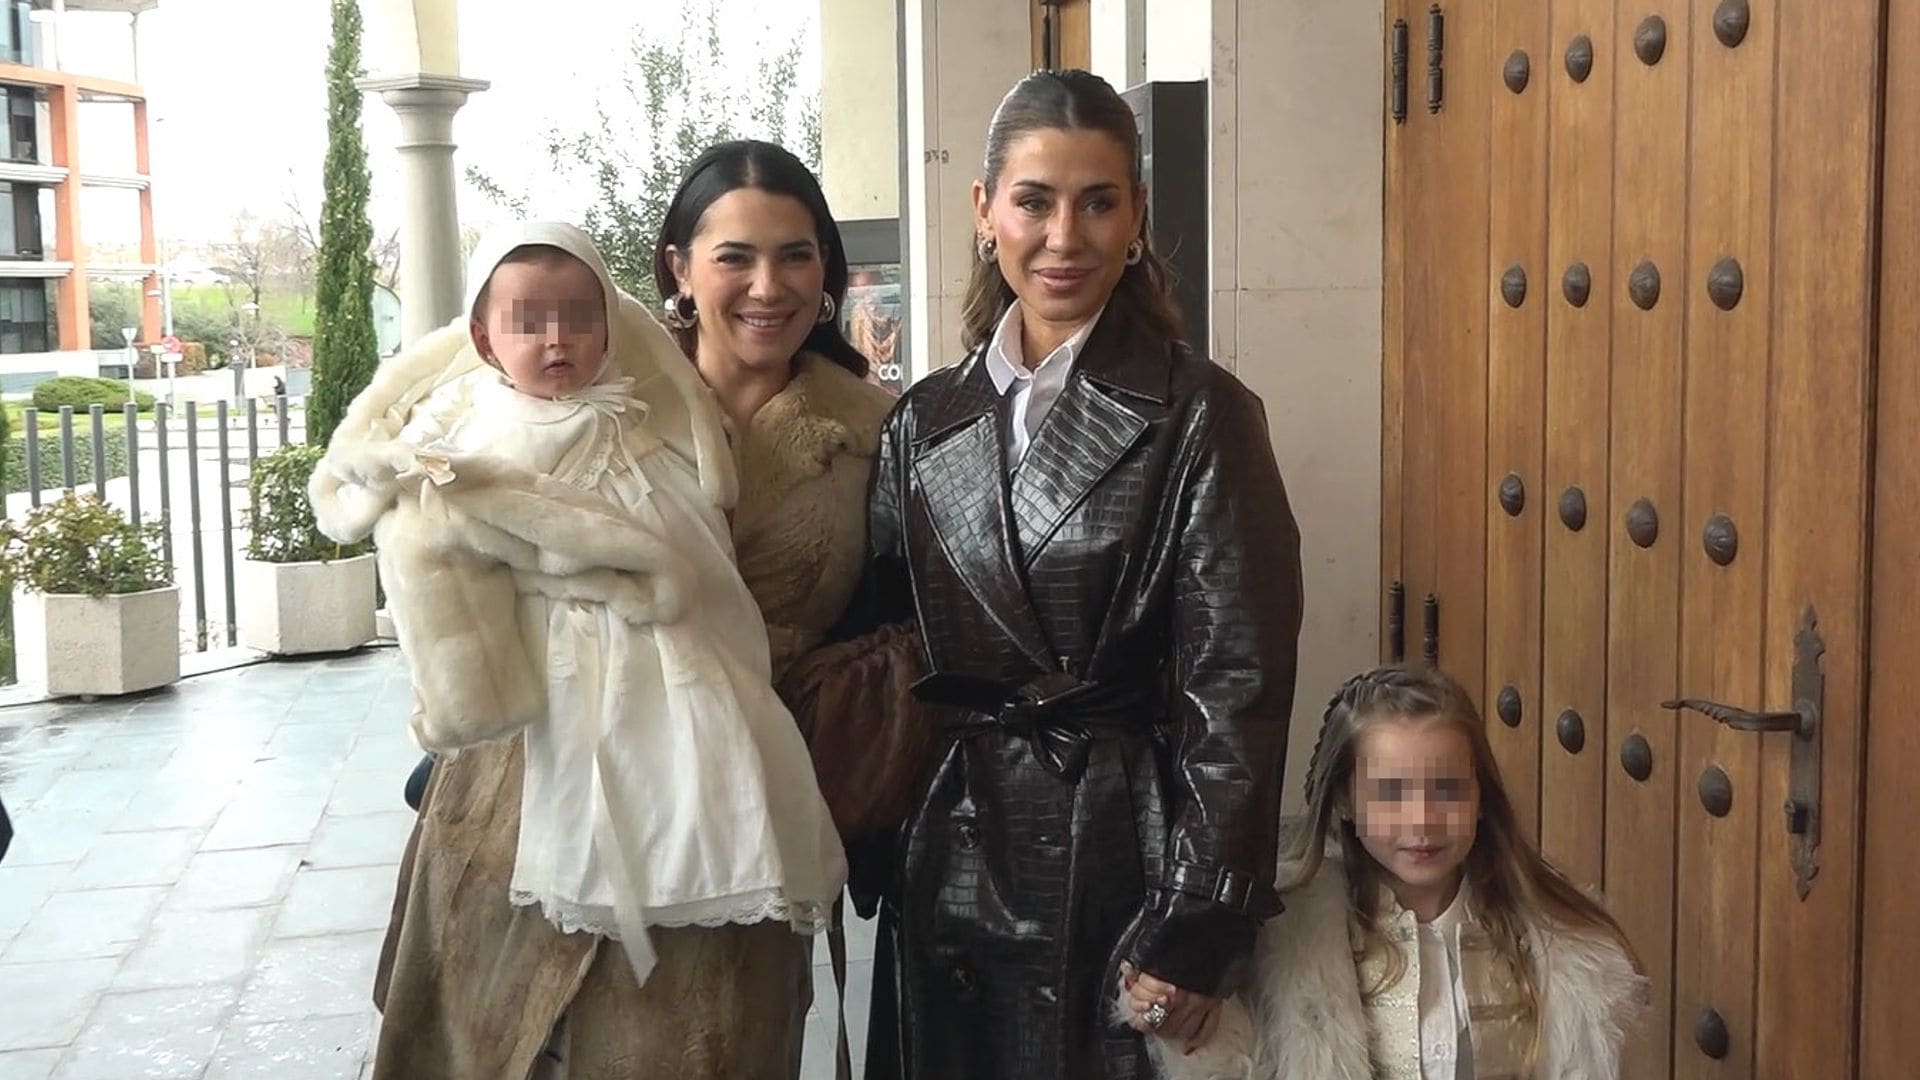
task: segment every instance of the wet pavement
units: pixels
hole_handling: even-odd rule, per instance
[[[0,1080],[191,1078],[195,1080],[355,1080],[364,1074],[378,1019],[369,1002],[373,972],[412,815],[401,800],[403,782],[418,758],[403,722],[412,700],[398,652],[380,647],[340,658],[264,663],[186,680],[169,689],[131,699],[49,703],[0,710],[0,792],[17,833],[0,873]],[[805,1080],[830,1079],[832,982],[825,965],[816,967],[816,1007],[810,1019]],[[850,1027],[857,1069],[872,962],[871,928],[857,921],[850,929]]]

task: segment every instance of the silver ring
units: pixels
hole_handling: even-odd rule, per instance
[[[1147,1026],[1158,1029],[1168,1018],[1169,1014],[1167,1007],[1163,1004],[1156,1002],[1145,1011],[1143,1018]]]

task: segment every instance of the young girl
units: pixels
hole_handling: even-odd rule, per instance
[[[1439,671],[1384,667],[1349,680],[1330,703],[1309,772],[1307,816],[1282,859],[1286,909],[1259,933],[1253,987],[1221,1008],[1216,1030],[1195,1044],[1151,1039],[1164,1069],[1175,1080],[1518,1080],[1618,1080],[1621,1046],[1645,999],[1645,981],[1622,931],[1606,911],[1548,864],[1521,833],[1476,710],[1462,688]],[[1157,996],[1132,977],[1123,983],[1126,1010],[1135,1026],[1149,1029]]]
[[[727,515],[735,481],[717,406],[665,332],[616,288],[586,234],[560,223],[528,223],[490,238],[474,256],[466,338],[429,395],[376,416],[348,413],[313,488],[323,529],[342,536],[373,527],[397,627],[419,699],[411,726],[423,748],[444,752],[524,732],[526,766],[510,901],[538,909],[558,928],[620,942],[638,983],[645,985],[657,959],[653,930],[717,934],[765,923],[819,932],[845,879],[844,856],[795,723],[772,689],[766,626],[736,567]]]

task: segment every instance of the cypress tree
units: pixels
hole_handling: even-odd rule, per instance
[[[371,306],[373,280],[372,229],[368,214],[370,177],[361,129],[362,95],[355,82],[360,74],[362,19],[357,0],[332,0],[332,40],[326,71],[328,90],[328,147],[324,168],[324,189],[318,258],[312,394],[307,406],[307,442],[325,444],[355,396],[370,382],[378,362]]]

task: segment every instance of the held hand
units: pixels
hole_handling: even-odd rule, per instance
[[[1184,1053],[1191,1054],[1206,1044],[1218,1027],[1221,999],[1185,990],[1123,962],[1121,984],[1134,1014],[1130,1024],[1135,1030],[1183,1045]]]

